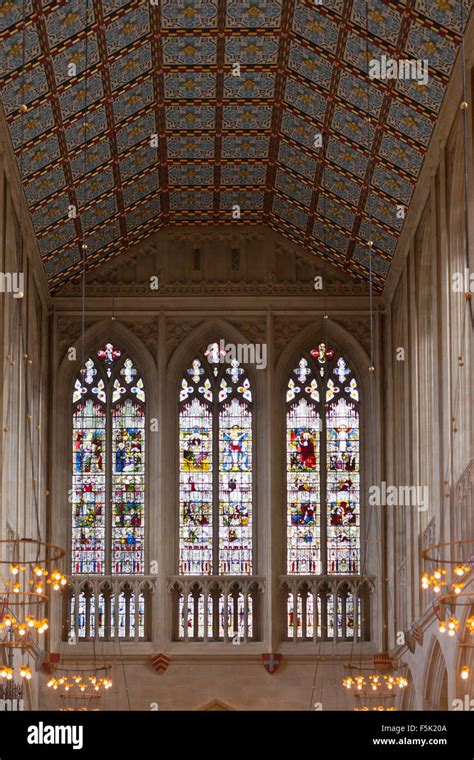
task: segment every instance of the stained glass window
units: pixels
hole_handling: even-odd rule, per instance
[[[326,416],[327,422],[327,500],[329,511],[327,532],[328,572],[336,574],[350,574],[359,572],[360,515],[359,504],[359,416],[355,403],[342,397],[329,405]]]
[[[73,516],[72,533],[72,572],[76,574],[103,574],[105,570],[106,474],[106,401],[103,382],[94,363],[90,358],[86,364],[84,371],[76,382],[74,392],[73,433],[73,448],[72,505]]]
[[[248,374],[235,358],[228,362],[217,344],[213,342],[204,352],[193,359],[183,376],[180,389],[179,442],[180,457],[179,512],[179,573],[192,575],[215,574],[233,575],[252,574],[252,453],[253,449],[252,422],[252,390]]]
[[[356,574],[360,572],[360,486],[359,393],[356,378],[346,360],[333,349],[322,343],[308,351],[298,360],[290,373],[286,391],[287,413],[286,423],[287,437],[287,570],[289,574],[340,574]]]
[[[185,594],[181,591],[178,596],[178,640],[232,640],[236,645],[238,641],[247,640],[252,640],[254,636],[254,598],[252,593],[245,594],[237,588],[229,592],[227,597],[215,586],[207,596],[197,584],[188,590],[185,604]]]
[[[113,511],[112,528],[112,572],[119,574],[132,574],[143,573],[144,521],[143,509],[144,505],[144,489],[145,467],[144,458],[145,422],[143,405],[128,398],[113,405],[112,496]]]
[[[121,349],[108,341],[88,358],[74,385],[73,400],[72,552],[72,574],[114,574],[121,575],[144,573],[144,503],[145,481],[145,393],[143,381],[131,358],[124,355]]]

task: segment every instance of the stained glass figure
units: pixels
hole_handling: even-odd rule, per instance
[[[346,359],[321,342],[318,347],[305,353],[290,374],[286,392],[287,412],[287,573],[292,574],[356,574],[360,572],[360,488],[359,393],[356,379]],[[321,505],[321,493],[325,493],[325,504]]]
[[[72,487],[73,522],[72,529],[72,574],[108,574],[126,575],[143,573],[144,567],[145,419],[145,393],[143,381],[131,358],[123,355],[122,350],[108,342],[95,353],[96,359],[88,358],[75,383],[73,393],[73,464]],[[110,545],[110,553],[106,554],[106,547]]]
[[[106,408],[104,400],[92,397],[92,383],[86,389],[86,393],[81,395],[74,405],[73,418],[73,432],[72,516],[72,573],[77,574],[105,574],[106,476]]]
[[[178,638],[183,640],[188,638],[194,640],[204,640],[204,638],[213,639],[213,600],[211,596],[207,596],[207,611],[203,592],[199,590],[195,590],[187,596],[187,608],[185,614],[185,606],[184,595],[180,592],[179,599],[179,623]],[[207,632],[206,629],[206,621],[207,623]]]
[[[295,606],[294,595],[290,593],[287,600],[287,610],[288,632],[288,637],[293,638],[295,634],[295,624],[296,626],[296,637],[301,639],[303,635],[302,602],[301,594],[296,594],[296,609]]]
[[[333,594],[329,594],[326,598],[326,625],[327,637],[330,639],[334,638],[334,633],[335,629],[334,624],[334,598]]]
[[[104,347],[97,351],[97,355],[104,365],[106,369],[106,374],[110,379],[112,372],[112,367],[116,361],[121,355],[121,351],[111,343],[107,342]]]
[[[341,398],[329,406],[326,417],[327,423],[327,492],[328,514],[327,536],[328,570],[331,574],[351,574],[359,572],[360,537],[360,492],[359,469],[359,415],[354,402]]]
[[[118,597],[118,611],[116,607],[116,614],[118,630],[118,638],[125,638],[127,635],[127,601],[125,593],[121,592]]]
[[[245,402],[234,398],[229,402],[223,404],[219,416],[219,574],[251,574],[252,561],[252,414]]]
[[[144,595],[141,593],[136,596],[133,592],[130,596],[129,607],[130,610],[129,615],[129,637],[134,639],[136,635],[139,638],[143,638],[145,633],[144,628],[144,620],[145,604]]]
[[[321,574],[320,507],[320,418],[316,407],[306,395],[290,406],[287,415],[287,490],[288,508],[287,533],[288,573],[293,574]]]
[[[179,571],[183,574],[252,574],[252,445],[252,393],[250,381],[244,368],[235,359],[229,364],[222,361],[218,341],[209,345],[202,356],[194,358],[189,369],[185,371],[180,390],[179,439],[180,443]]]
[[[345,597],[344,601],[345,603],[344,609],[345,615],[345,638],[353,638],[355,629],[355,621],[354,598],[353,594],[349,592]],[[360,640],[362,632],[361,620],[362,622],[361,605],[361,600],[359,596],[357,598],[357,608],[358,612],[357,619],[357,635]]]
[[[180,523],[179,540],[180,548],[179,573],[203,575],[212,573],[212,546],[213,526],[212,522],[213,484],[212,464],[213,460],[213,432],[212,428],[213,414],[209,406],[195,397],[191,402],[185,403],[181,408],[179,424],[180,430]]]
[[[76,600],[74,596],[72,597],[71,604],[70,633],[70,640],[74,641],[76,637],[76,632],[74,626],[76,622],[77,638],[85,638],[87,634],[86,630],[87,614],[86,608],[87,606],[86,596],[84,592],[81,592],[78,596],[78,606],[77,611],[75,604]]]
[[[317,349],[312,349],[310,352],[312,357],[316,358],[319,364],[326,364],[328,360],[332,359],[334,355],[334,351],[331,349],[326,347],[324,343],[320,343]]]
[[[210,364],[217,364],[221,362],[225,356],[226,352],[224,348],[217,342],[209,344],[204,352],[204,355],[207,359]]]
[[[127,397],[123,402],[114,404],[113,410],[112,453],[112,492],[113,514],[112,537],[112,572],[118,574],[143,574],[144,550],[144,505],[145,473],[144,447],[145,439],[145,419],[143,406]]]
[[[194,606],[192,597],[188,597],[188,603],[185,611],[184,595],[180,593],[179,600],[179,631],[178,635],[180,639],[185,639],[185,630],[187,630],[187,635],[190,635],[193,628],[193,620]]]

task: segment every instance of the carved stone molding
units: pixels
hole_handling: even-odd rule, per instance
[[[199,325],[202,320],[172,319],[168,319],[166,322],[166,342],[169,352],[171,352],[191,333],[193,329]]]
[[[358,317],[352,318],[349,317],[345,318],[341,318],[337,317],[336,322],[342,326],[365,348],[366,352],[370,355],[370,336],[369,317],[360,318]]]
[[[154,348],[157,344],[158,340],[158,327],[159,321],[157,317],[153,319],[147,319],[123,320],[124,324],[150,349]]]
[[[82,330],[82,321],[80,317],[75,318],[59,318],[57,324],[58,344],[62,352],[71,346],[77,344],[81,336]],[[158,334],[158,318],[152,319],[119,320],[125,325],[148,347],[151,348],[157,344]],[[90,319],[85,321],[85,325],[86,329],[96,321]]]
[[[274,341],[277,348],[281,350],[308,324],[309,324],[311,320],[307,319],[306,320],[288,319],[276,317],[274,320],[273,331],[275,336]]]
[[[130,297],[139,296],[194,296],[241,295],[310,296],[319,295],[314,289],[314,281],[298,282],[278,281],[271,273],[265,281],[202,281],[198,282],[188,281],[160,282],[159,290],[151,290],[148,282],[136,282],[118,283],[114,289],[111,282],[93,282],[87,285],[87,297],[111,297],[114,292],[116,296]],[[362,295],[366,293],[366,286],[355,283],[335,281],[327,284],[324,293],[334,295]],[[61,290],[60,296],[80,296],[81,288],[79,284],[70,283]]]
[[[266,322],[263,320],[228,320],[233,325],[247,338],[254,343],[261,343],[265,342],[266,332]]]
[[[81,318],[59,318],[57,324],[58,345],[62,349],[72,346],[77,343],[78,339],[81,337],[83,325],[82,324]],[[85,327],[87,328],[91,324],[91,320],[85,320]]]

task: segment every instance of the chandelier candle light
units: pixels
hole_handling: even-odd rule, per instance
[[[474,635],[474,616],[468,617],[465,623],[465,629],[461,631],[461,621],[456,615],[456,607],[472,607],[474,592],[464,590],[471,579],[469,576],[473,566],[474,550],[474,539],[465,539],[467,540],[446,542],[432,545],[422,550],[422,560],[436,564],[434,570],[424,572],[421,579],[421,587],[425,590],[432,590],[439,598],[442,617],[439,622],[439,632],[443,634],[447,632],[449,637],[453,637],[459,632],[463,641],[465,630],[470,636]],[[456,557],[457,554],[459,559],[449,559],[446,557]],[[447,608],[449,608],[449,616],[445,617]],[[462,644],[461,646],[474,646],[472,645]]]

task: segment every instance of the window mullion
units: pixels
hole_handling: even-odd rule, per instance
[[[113,459],[113,423],[111,393],[112,395],[112,379],[110,379],[108,388],[107,399],[106,422],[106,469],[105,473],[106,499],[106,503],[108,507],[105,518],[105,575],[112,575],[112,534],[113,512],[113,488],[112,481]]]
[[[212,492],[213,496],[212,503],[212,575],[220,575],[219,560],[219,544],[220,540],[219,531],[219,500],[220,478],[219,441],[220,430],[219,407],[216,399],[213,404],[213,417],[212,422],[213,436],[212,487]],[[217,383],[215,393],[218,394]]]
[[[324,576],[328,574],[327,530],[327,518],[328,514],[327,499],[327,435],[326,412],[326,405],[324,401],[320,409],[321,413],[320,464],[320,524],[321,546],[321,572]],[[323,387],[323,393],[325,398],[325,388]]]

